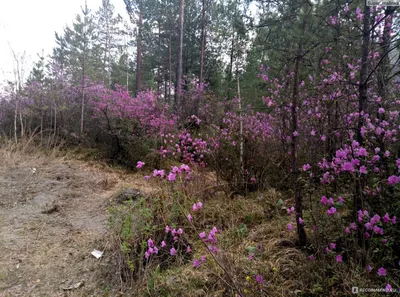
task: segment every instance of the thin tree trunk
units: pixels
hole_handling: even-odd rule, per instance
[[[80,128],[80,133],[81,137],[83,135],[84,127],[84,119],[85,101],[85,55],[83,59],[82,71],[81,92],[82,92],[81,107],[81,111]]]
[[[168,89],[168,93],[169,101],[170,105],[173,105],[171,94],[172,78],[172,65],[171,48],[172,44],[171,38],[171,34],[169,37],[169,48],[168,46],[169,54],[169,76]]]
[[[240,167],[241,183],[241,187],[245,193],[247,192],[247,188],[245,180],[245,176],[244,151],[244,146],[243,125],[243,117],[242,102],[241,97],[240,86],[239,75],[237,75],[237,91],[238,95],[239,113],[239,151]]]
[[[362,48],[361,65],[360,73],[359,96],[359,114],[362,114],[366,109],[367,102],[367,98],[368,80],[367,82],[368,74],[369,69],[368,64],[369,63],[368,58],[370,43],[370,8],[365,5],[364,13],[363,32]],[[364,140],[361,134],[361,129],[364,123],[364,116],[359,116],[358,126],[357,133],[357,139],[360,144],[362,144]]]
[[[162,85],[161,72],[161,54],[159,51],[158,56],[157,74],[157,93],[160,94],[160,90]],[[158,50],[161,51],[161,30],[160,25],[161,21],[159,19],[158,22]]]
[[[83,135],[84,127],[84,115],[85,99],[85,91],[83,86],[82,90],[82,94],[81,109],[81,113],[80,130],[80,134]]]
[[[20,125],[21,129],[20,134],[21,138],[23,138],[25,133],[24,129],[24,125],[21,110],[19,113]]]
[[[180,0],[179,15],[179,41],[177,63],[176,72],[175,93],[174,111],[177,112],[181,103],[182,83],[182,65],[183,43],[183,36],[184,14],[184,0]]]
[[[300,42],[297,55],[295,65],[293,88],[292,102],[291,111],[292,124],[291,135],[291,168],[294,179],[295,205],[296,214],[297,232],[300,245],[303,246],[306,244],[306,235],[303,224],[300,223],[300,219],[303,215],[302,202],[301,190],[299,181],[300,173],[298,169],[297,158],[297,137],[296,133],[298,128],[297,123],[298,93],[299,75],[300,67],[300,63],[302,59],[302,46]]]
[[[40,139],[40,143],[42,147],[43,143],[43,110],[41,113],[41,117],[40,132],[40,136],[41,134]]]
[[[108,46],[109,36],[109,21],[107,17],[106,22],[106,34],[105,47],[103,61],[103,82],[105,85],[107,78],[106,79],[107,68],[108,54],[108,50],[109,44]],[[103,3],[103,8],[104,6],[104,1]]]
[[[17,137],[17,123],[18,107],[18,101],[16,97],[15,109],[14,118],[14,136],[16,144],[18,142]],[[16,96],[17,98],[17,95]]]
[[[141,89],[141,74],[142,54],[142,8],[140,4],[139,9],[139,16],[138,27],[137,46],[137,52],[136,79],[136,84],[135,95],[136,97],[138,93]]]
[[[390,32],[392,29],[392,20],[395,8],[390,6],[386,8],[385,13],[386,16],[385,21],[384,29],[382,38],[382,42],[380,44],[381,51],[380,55],[382,60],[377,76],[378,80],[378,92],[381,98],[382,98],[382,102],[385,102],[387,96],[386,87],[388,83],[388,74],[389,66],[390,58],[389,60],[390,37]],[[380,103],[378,107],[382,107]]]
[[[55,101],[54,103],[54,136],[56,135],[57,129],[57,109]]]
[[[231,99],[231,83],[233,75],[233,68],[234,50],[235,32],[233,32],[232,40],[231,44],[230,61],[229,65],[228,82],[228,95],[227,93],[228,100]]]
[[[201,31],[201,44],[200,63],[200,78],[199,76],[200,83],[203,83],[204,77],[203,79],[204,71],[204,56],[206,40],[206,0],[202,0],[202,12]]]

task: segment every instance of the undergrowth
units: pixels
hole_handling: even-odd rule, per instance
[[[148,181],[157,191],[121,205],[112,206],[109,210],[110,217],[109,221],[113,239],[113,246],[124,291],[139,296],[337,296],[351,295],[352,287],[371,288],[384,288],[384,284],[376,277],[370,274],[351,258],[345,259],[346,263],[336,262],[331,255],[321,256],[316,259],[310,257],[316,250],[315,241],[311,239],[306,247],[298,248],[295,233],[287,230],[287,211],[292,202],[290,198],[273,189],[262,192],[253,193],[246,197],[238,196],[232,197],[221,191],[207,192],[214,183],[193,171],[191,182],[179,178],[173,182],[160,178]],[[200,232],[208,233],[214,226],[217,230],[214,241],[203,240]],[[171,229],[184,231],[174,239],[170,232],[166,232],[166,226]],[[194,211],[194,207],[201,200],[202,206]],[[316,236],[307,227],[307,232],[311,237]],[[145,254],[151,249],[150,256]]]

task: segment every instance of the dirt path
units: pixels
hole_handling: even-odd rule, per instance
[[[103,259],[98,260],[90,254],[93,249],[107,249],[106,207],[112,194],[124,185],[135,183],[140,178],[102,167],[90,165],[77,161],[45,157],[19,156],[0,161],[0,194],[0,296],[105,296],[110,288],[102,281],[100,272],[105,265]],[[81,288],[67,292],[63,289],[80,282],[85,282]]]

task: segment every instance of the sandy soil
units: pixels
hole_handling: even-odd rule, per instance
[[[124,186],[130,185],[140,188],[143,183],[142,178],[119,171],[97,163],[90,164],[79,161],[41,156],[11,155],[0,154],[0,194],[0,296],[107,296],[109,291],[114,291],[102,277],[102,272],[106,268],[106,254],[100,259],[94,258],[91,254],[92,249],[107,250],[107,216],[106,209],[113,194]],[[64,289],[83,281],[83,286],[72,290]]]

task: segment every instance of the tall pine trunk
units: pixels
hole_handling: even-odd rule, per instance
[[[140,4],[139,7],[139,13],[138,28],[137,45],[136,74],[136,80],[135,97],[141,89],[141,74],[142,54],[142,22],[143,24],[142,15],[142,8]]]
[[[201,30],[201,43],[200,62],[200,78],[199,76],[200,83],[203,83],[204,77],[204,56],[206,40],[206,0],[202,0],[202,11]]]
[[[169,45],[168,49],[169,55],[169,62],[168,60],[169,65],[169,69],[168,76],[169,74],[168,81],[168,94],[169,104],[172,105],[173,105],[171,93],[172,79],[172,56],[171,49],[172,45],[171,34],[169,37]]]
[[[301,191],[301,187],[299,179],[300,177],[300,173],[298,169],[297,158],[297,135],[296,135],[298,127],[297,123],[298,119],[298,98],[299,90],[298,90],[300,70],[300,65],[302,58],[302,46],[300,41],[297,54],[295,65],[294,77],[291,110],[292,129],[291,130],[291,168],[294,181],[295,203],[296,218],[297,228],[297,232],[300,246],[304,246],[306,243],[306,235],[303,224],[299,223],[303,213],[302,200]]]
[[[184,0],[180,0],[179,13],[179,34],[178,53],[176,71],[175,91],[174,106],[174,111],[177,112],[181,103],[182,81],[182,65],[183,43],[183,36],[184,14]]]

